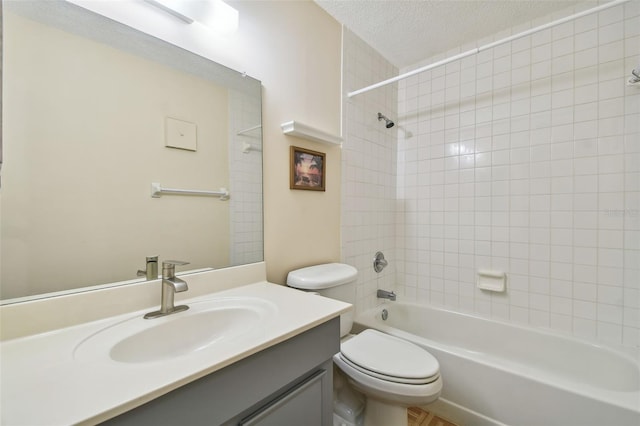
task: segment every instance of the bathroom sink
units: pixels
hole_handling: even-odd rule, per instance
[[[74,358],[84,360],[108,360],[125,363],[144,363],[168,360],[189,355],[241,337],[260,332],[268,320],[273,317],[277,310],[274,304],[263,299],[244,297],[221,297],[190,303],[188,310],[156,319],[143,319],[141,314],[108,326],[94,333],[79,343],[74,350]]]

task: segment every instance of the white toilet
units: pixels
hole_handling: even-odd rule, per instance
[[[410,342],[372,329],[368,329],[355,336],[348,335],[353,323],[353,310],[341,316],[341,336],[342,340],[340,353],[333,355],[334,362],[347,377],[348,382],[367,397],[364,418],[364,426],[405,426],[407,422],[406,407],[424,405],[435,401],[439,397],[442,387],[438,361],[424,349]],[[348,264],[332,263],[313,266],[291,271],[287,278],[287,285],[294,288],[316,292],[323,296],[351,303],[355,302],[355,289],[357,270]]]

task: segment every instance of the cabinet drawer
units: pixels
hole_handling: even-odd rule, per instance
[[[327,377],[326,370],[320,370],[303,382],[279,398],[244,420],[239,423],[239,426],[278,426],[293,425],[322,426],[322,391],[323,381]]]

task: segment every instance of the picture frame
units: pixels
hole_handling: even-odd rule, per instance
[[[325,191],[325,186],[326,154],[321,152],[314,151],[299,147],[291,146],[290,151],[290,189],[294,189],[318,191]]]

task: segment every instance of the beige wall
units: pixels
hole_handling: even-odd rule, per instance
[[[266,2],[244,3],[239,8],[243,17],[252,13],[254,18],[255,41],[253,58],[255,70],[252,74],[263,82],[263,124],[264,128],[265,256],[268,280],[284,284],[288,270],[317,263],[340,260],[340,208],[341,148],[284,136],[279,124],[291,120],[296,120],[335,134],[340,134],[341,26],[312,2]],[[326,153],[326,192],[289,190],[289,145],[295,145]]]

